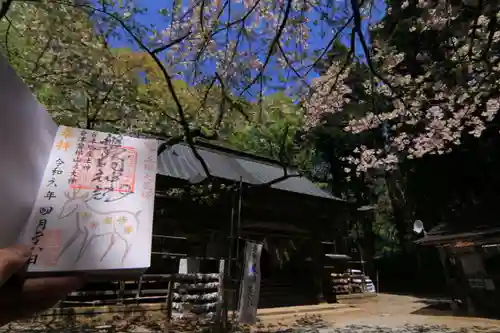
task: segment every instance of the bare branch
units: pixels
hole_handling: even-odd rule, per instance
[[[51,34],[48,39],[42,51],[38,56],[36,61],[35,62],[34,69],[33,67],[32,73],[35,73],[38,69],[40,65],[40,62],[43,57],[48,50],[51,42],[52,42],[53,38],[52,34]]]
[[[201,0],[200,13],[199,15],[200,23],[201,30],[203,33],[204,29],[204,14],[205,4],[205,0]]]
[[[233,26],[242,23],[244,23],[257,7],[260,3],[261,0],[257,0],[254,4],[245,15],[244,15],[239,19],[229,22],[225,27],[218,29],[213,32],[212,31],[211,37],[212,37],[221,32],[228,29]]]
[[[282,47],[280,42],[277,43],[277,44],[282,54],[284,59],[287,64],[291,69],[296,76],[304,83],[310,88],[309,84],[305,81],[303,76],[298,73],[296,69],[293,66],[285,53],[285,52]]]
[[[106,11],[105,9],[100,9],[87,5],[77,6],[78,7],[82,7],[94,12],[99,12],[113,19],[125,30],[136,43],[142,49],[151,57],[160,70],[167,84],[168,91],[171,95],[177,108],[178,113],[180,120],[180,124],[184,131],[186,141],[189,145],[193,153],[202,166],[207,177],[211,176],[208,166],[197,150],[193,143],[194,133],[190,127],[179,99],[175,91],[172,80],[165,67],[158,57],[144,44],[122,20],[115,15]],[[74,6],[74,5],[66,3],[66,5]]]
[[[96,108],[92,117],[91,116],[91,121],[94,123],[96,120],[99,114],[99,113],[102,109],[116,85],[116,81],[114,81],[110,87],[106,92],[104,96],[101,100]]]
[[[286,124],[284,130],[280,146],[280,151],[279,149],[278,155],[280,162],[283,165],[285,165],[284,169],[286,169],[286,165],[290,164],[289,163],[289,160],[287,156],[286,155],[286,143],[288,135],[289,129],[289,124]],[[285,160],[286,158],[286,162]]]
[[[350,0],[352,9],[353,10],[354,24],[353,32],[357,34],[359,38],[361,44],[367,61],[368,66],[373,75],[379,79],[393,90],[392,85],[383,78],[376,70],[372,62],[369,49],[365,39],[364,34],[362,30],[361,19],[361,15],[359,5],[357,0]]]
[[[218,130],[222,122],[224,115],[225,111],[225,107],[226,95],[224,82],[217,72],[215,74],[215,78],[219,81],[221,89],[221,99],[219,109],[213,123],[212,127],[214,130]]]
[[[282,34],[289,17],[291,10],[292,0],[288,0],[283,19],[278,29],[277,33],[271,43],[265,60],[261,70],[258,74],[243,90],[240,94],[241,97],[251,86],[257,82],[262,75],[265,69],[268,64],[276,46]]]
[[[496,14],[492,14],[491,16],[490,14],[490,21],[488,25],[488,28],[489,32],[486,46],[481,57],[481,60],[486,61],[488,53],[490,51],[493,40],[494,35],[497,30],[498,26],[498,24]]]
[[[469,47],[468,54],[471,59],[473,55],[473,50],[474,40],[475,40],[477,36],[476,36],[478,25],[479,19],[479,15],[477,15],[475,19],[473,24],[471,36],[470,37],[471,41]],[[479,0],[478,8],[477,9],[475,8],[479,14],[482,11],[483,7],[483,1],[481,0]]]
[[[2,20],[6,15],[13,1],[14,0],[4,0],[1,7],[0,8],[0,20]]]
[[[206,105],[207,100],[210,92],[214,85],[217,79],[217,77],[214,77],[211,81],[208,87],[205,92],[204,97],[202,101],[202,103],[200,103],[200,107],[198,108],[197,113],[201,111],[201,109],[205,107]]]
[[[388,87],[395,96],[396,98],[400,100],[407,109],[410,110],[407,106],[407,104],[398,91],[383,77],[378,72],[373,64],[368,46],[362,30],[361,19],[361,15],[359,5],[357,0],[350,0],[352,11],[353,9],[354,23],[353,33],[357,34],[359,38],[367,63],[369,69],[371,73]],[[352,42],[353,46],[356,43]]]
[[[171,138],[162,144],[158,150],[158,154],[160,154],[169,147],[177,143],[186,142],[189,146],[196,159],[200,162],[206,175],[206,179],[211,178],[210,170],[203,158],[199,153],[195,145],[194,138],[199,137],[209,139],[213,139],[213,137],[207,136],[200,128],[192,129],[189,124],[182,105],[173,85],[173,79],[168,72],[165,66],[159,58],[157,54],[163,51],[189,37],[191,32],[156,49],[150,49],[133,30],[121,18],[114,14],[107,11],[104,7],[101,9],[86,4],[80,5],[76,5],[66,2],[59,2],[62,4],[79,8],[84,9],[91,13],[100,13],[114,20],[134,41],[140,48],[145,51],[158,67],[164,78],[166,83],[166,89],[174,101],[177,111],[179,117],[178,121],[183,130],[183,135]],[[283,32],[291,11],[292,0],[288,0],[284,11],[283,18],[277,32],[272,41],[264,64],[263,69],[267,66],[274,51],[278,48],[284,53],[280,43],[280,38]],[[113,86],[111,86],[100,102],[100,106],[96,109],[94,114],[88,113],[87,126],[91,126],[98,118],[99,110],[103,108],[110,95]],[[207,92],[211,89],[215,81],[219,81],[221,85],[222,102],[233,101],[228,95],[223,80],[217,72]],[[290,177],[297,177],[297,174],[290,174],[285,166],[283,176],[266,183],[257,185],[257,187],[270,186],[280,182]],[[229,22],[225,28],[228,29],[233,25],[241,23],[244,29],[245,20],[257,7],[260,0],[257,0],[253,7],[239,20]],[[220,126],[220,123],[226,108],[223,103],[216,121],[216,127]],[[285,130],[285,137],[282,142],[280,155],[283,155],[286,147],[286,139],[288,131],[288,126]],[[263,70],[253,80],[249,87],[259,80],[263,74]],[[114,122],[119,121],[119,119],[109,119],[105,121]],[[88,98],[88,112],[91,106]],[[216,35],[217,30],[210,35]]]
[[[186,139],[184,135],[180,135],[178,136],[172,137],[159,145],[157,154],[158,156],[166,150],[174,145],[179,143],[186,142]],[[200,128],[197,128],[192,130],[191,129],[190,133],[193,137],[197,137],[208,140],[212,140],[215,138],[212,136],[206,136]],[[210,177],[210,174],[208,173],[206,178]],[[199,154],[197,150],[195,151]],[[194,142],[193,145],[194,147]]]
[[[237,107],[231,97],[226,93],[226,89],[223,81],[219,74],[216,71],[215,75],[215,79],[220,82],[219,83],[221,87],[221,95],[222,103],[224,103],[224,110],[220,110],[216,121],[214,124],[215,128],[219,128],[220,125],[223,119],[224,114],[225,110],[225,101],[229,102],[231,108],[236,109],[248,122],[250,119],[249,115],[240,107]]]
[[[250,185],[250,187],[257,188],[265,187],[269,187],[273,185],[281,182],[290,178],[294,178],[301,177],[303,176],[299,173],[296,173],[290,174],[286,168],[284,168],[284,175],[267,182],[259,184],[254,184]]]
[[[165,45],[152,50],[151,53],[155,55],[162,52],[175,45],[181,42],[187,38],[191,35],[191,32],[190,32],[185,35],[173,40]]]
[[[316,66],[324,57],[330,50],[334,43],[340,35],[354,19],[354,15],[352,15],[349,19],[335,34],[324,49],[322,53],[320,55],[311,66],[307,72],[305,73],[306,77]]]
[[[13,25],[11,20],[6,16],[5,15],[5,19],[8,21],[8,25],[5,34],[4,39],[5,37],[5,45],[7,56],[8,61],[10,62],[11,60],[11,54],[9,44],[9,39],[10,33],[12,26]]]

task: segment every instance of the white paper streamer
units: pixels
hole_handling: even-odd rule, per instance
[[[260,264],[260,260],[262,249],[262,244],[259,244],[247,241],[245,249],[245,269],[243,273],[241,284],[239,308],[239,322],[243,324],[247,324],[251,325],[256,323],[260,288],[261,275]]]

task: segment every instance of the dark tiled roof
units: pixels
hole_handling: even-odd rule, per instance
[[[223,179],[235,181],[241,180],[247,184],[256,185],[270,182],[285,175],[284,171],[282,167],[276,163],[249,158],[248,156],[240,156],[235,153],[228,152],[227,149],[219,150],[215,148],[203,147],[197,147],[197,150],[207,165],[211,175]],[[197,183],[205,178],[205,173],[200,162],[195,156],[189,146],[184,144],[176,144],[164,151],[158,158],[158,174],[189,181],[193,183]],[[293,176],[271,185],[271,188],[312,196],[340,201],[344,200],[333,196],[327,192],[317,187],[307,178],[300,176]],[[287,175],[297,175],[296,171],[288,168]]]
[[[417,244],[424,245],[443,245],[461,242],[470,242],[478,245],[487,243],[495,237],[497,242],[500,235],[500,224],[492,225],[479,225],[475,226],[471,225],[454,225],[440,224],[432,229],[422,238],[416,241]]]

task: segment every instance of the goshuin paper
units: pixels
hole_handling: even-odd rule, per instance
[[[150,251],[151,245],[157,144],[156,140],[137,139],[114,134],[60,126],[57,132],[50,155],[32,212],[22,236],[22,243],[30,244],[33,252],[30,262],[29,271],[33,272],[60,271],[92,271],[148,268],[150,264]]]
[[[0,160],[1,201],[0,206],[4,216],[1,220],[0,248],[10,246],[18,242],[29,245],[32,250],[28,272],[39,273],[52,273],[73,271],[104,272],[127,270],[144,270],[150,266],[155,182],[158,140],[140,139],[114,134],[57,125],[46,110],[36,99],[26,85],[4,58],[0,57],[0,109],[4,118],[0,125],[0,150],[5,158]]]

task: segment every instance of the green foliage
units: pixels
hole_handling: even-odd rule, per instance
[[[251,122],[243,122],[235,126],[231,134],[226,138],[228,143],[237,149],[270,158],[280,161],[284,164],[297,166],[303,170],[310,170],[310,162],[312,151],[300,144],[298,139],[299,131],[302,125],[302,109],[291,100],[290,98],[281,92],[265,96],[261,102],[253,104],[249,112],[251,116]]]
[[[137,97],[137,83],[136,69],[120,58],[126,50],[113,50],[109,48],[103,36],[96,33],[96,28],[90,20],[85,12],[70,6],[63,6],[52,3],[41,3],[31,4],[15,2],[8,13],[8,20],[0,21],[0,34],[6,37],[1,39],[0,50],[35,93],[40,101],[59,123],[67,125],[108,130],[124,129],[131,126],[135,115],[140,113],[134,102]]]

